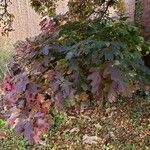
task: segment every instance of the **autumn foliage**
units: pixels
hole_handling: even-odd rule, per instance
[[[56,113],[67,103],[67,107],[73,107],[77,101],[92,101],[93,103],[96,101],[104,101],[115,102],[119,96],[131,97],[136,90],[140,90],[142,86],[149,82],[149,77],[150,71],[144,64],[142,60],[141,50],[144,49],[147,54],[149,51],[149,46],[140,35],[139,30],[127,22],[124,18],[117,20],[97,18],[93,20],[89,21],[74,20],[68,21],[63,25],[58,21],[54,19],[49,19],[45,18],[41,23],[41,27],[42,33],[36,37],[19,42],[15,44],[16,53],[8,65],[8,72],[3,84],[5,95],[3,98],[3,106],[5,109],[5,115],[8,125],[12,126],[18,133],[22,133],[30,143],[38,143],[42,134],[46,133],[52,122],[49,113],[50,108],[54,109]]]

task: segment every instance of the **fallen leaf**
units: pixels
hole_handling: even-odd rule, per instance
[[[77,132],[78,133],[80,131],[79,128],[74,128],[69,131],[70,133]]]
[[[102,126],[98,123],[99,124],[94,124],[94,126],[100,130],[102,129]]]
[[[98,137],[96,136],[92,136],[84,135],[83,138],[83,143],[90,144],[97,144],[98,142]]]

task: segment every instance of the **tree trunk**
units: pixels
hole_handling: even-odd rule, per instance
[[[146,40],[150,40],[150,0],[143,0],[143,11],[142,20],[143,30],[144,36]]]
[[[142,20],[143,33],[145,40],[150,41],[150,0],[144,0],[142,1],[143,5],[143,9]],[[150,54],[149,54],[145,56],[144,55],[144,60],[145,64],[149,69],[150,67]]]
[[[136,8],[135,11],[135,24],[142,29],[142,33],[145,39],[145,40],[149,41],[150,39],[150,0],[136,0],[135,7]],[[150,54],[146,55],[144,53],[143,59],[146,66],[150,68]]]

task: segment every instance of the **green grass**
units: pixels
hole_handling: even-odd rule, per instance
[[[4,37],[1,37],[0,35],[0,82],[4,77],[6,69],[6,65],[8,61],[11,57],[13,53],[13,49],[12,51],[13,47],[11,43],[10,43],[8,38]]]
[[[23,137],[20,136],[15,134],[13,131],[8,128],[4,126],[0,126],[0,150],[13,150],[11,149],[16,150],[26,150],[26,143],[23,138]]]

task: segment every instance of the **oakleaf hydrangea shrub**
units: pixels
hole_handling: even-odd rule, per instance
[[[3,98],[3,106],[5,106],[5,117],[7,121],[7,124],[14,128],[17,133],[22,133],[30,143],[39,143],[41,135],[47,132],[49,126],[53,123],[49,114],[49,109],[52,108],[58,111],[63,107],[66,101],[72,105],[72,101],[85,101],[90,100],[94,102],[104,100],[111,102],[117,101],[118,96],[124,96],[131,97],[134,92],[146,84],[148,85],[150,71],[144,64],[142,60],[141,50],[144,49],[147,54],[149,51],[149,46],[140,35],[137,28],[123,20],[115,21],[101,21],[97,19],[90,22],[76,22],[78,21],[68,22],[60,27],[59,25],[53,21],[48,21],[46,20],[41,23],[43,31],[40,35],[34,38],[28,39],[25,41],[21,41],[16,44],[16,53],[8,65],[9,70],[3,84],[5,95]]]

